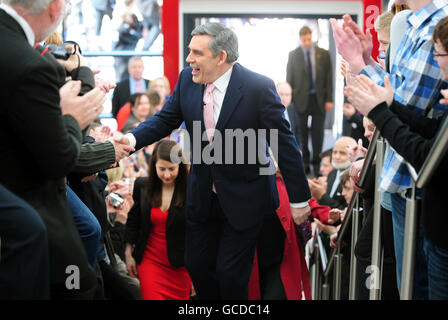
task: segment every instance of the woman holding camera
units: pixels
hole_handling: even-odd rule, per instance
[[[143,300],[174,300],[188,299],[190,295],[191,281],[184,264],[185,232],[185,221],[184,210],[186,197],[187,175],[187,169],[184,163],[174,164],[170,158],[172,152],[182,159],[182,151],[175,141],[168,140],[160,140],[155,147],[149,165],[149,176],[144,178],[138,178],[135,182],[133,194],[134,205],[129,214],[126,224],[125,243],[126,241],[125,257],[127,269],[130,275],[139,278]]]

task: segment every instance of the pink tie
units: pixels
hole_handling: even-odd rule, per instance
[[[204,101],[204,106],[203,115],[205,127],[209,140],[210,144],[212,142],[214,133],[215,126],[214,117],[213,89],[214,90],[216,85],[212,84],[207,84],[205,97],[204,98],[203,103]],[[216,189],[214,183],[212,186],[212,190],[216,193]]]
[[[209,140],[210,144],[212,142],[214,133],[215,126],[214,117],[213,91],[215,89],[215,85],[213,84],[207,84],[205,97],[204,98],[204,107],[203,114],[205,127]]]
[[[136,84],[136,92],[138,93],[142,93],[143,90],[142,89],[141,81],[138,81]]]

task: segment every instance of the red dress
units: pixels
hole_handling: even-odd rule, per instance
[[[176,268],[171,265],[168,259],[166,239],[166,226],[168,210],[164,212],[159,208],[151,208],[151,230],[141,264],[137,266],[138,277],[139,277],[142,296],[142,300],[180,300],[189,299],[191,286],[191,280],[185,267]]]

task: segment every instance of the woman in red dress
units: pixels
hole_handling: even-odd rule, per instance
[[[131,276],[139,278],[143,300],[180,300],[189,298],[192,285],[189,275],[184,265],[185,231],[185,219],[184,212],[186,193],[187,170],[186,165],[182,162],[178,164],[171,162],[170,157],[173,147],[178,150],[173,150],[181,158],[183,153],[175,141],[163,140],[156,143],[149,165],[149,176],[144,178],[138,178],[135,182],[133,194],[134,205],[129,213],[126,225],[125,241],[126,245],[125,256],[127,269]]]

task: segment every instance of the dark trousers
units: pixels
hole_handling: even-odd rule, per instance
[[[309,171],[310,159],[310,151],[308,148],[309,127],[308,129],[308,116],[312,116],[311,131],[312,145],[313,155],[311,163],[313,164],[314,173],[316,176],[319,172],[320,162],[319,154],[321,153],[322,149],[324,134],[325,113],[322,113],[318,106],[316,94],[310,94],[308,104],[307,111],[304,113],[298,113],[300,133],[300,142],[302,146],[303,160],[306,171]]]
[[[272,212],[270,215],[265,217],[257,246],[257,252],[259,271],[260,290],[261,300],[286,300],[286,296],[283,285],[280,273],[280,267],[283,257],[284,247],[284,243],[286,235],[276,212]]]
[[[185,264],[194,285],[198,299],[248,300],[248,284],[253,265],[255,249],[262,224],[246,230],[240,231],[234,229],[229,223],[223,212],[217,196],[212,193],[210,217],[204,222],[191,221],[187,217],[186,232]]]
[[[392,217],[391,212],[381,207],[381,242],[384,249],[384,257],[381,290],[382,300],[398,300],[399,298],[398,289],[396,283],[395,260],[393,236]],[[355,254],[359,263],[359,300],[369,300],[369,290],[366,285],[366,281],[371,274],[367,268],[371,265],[371,261],[373,230],[373,208],[371,208],[360,231],[355,248]]]
[[[0,234],[1,240],[0,263],[0,300],[9,299],[50,299],[50,268],[48,243],[46,227],[38,213],[23,200],[16,196],[1,185],[0,186]]]

